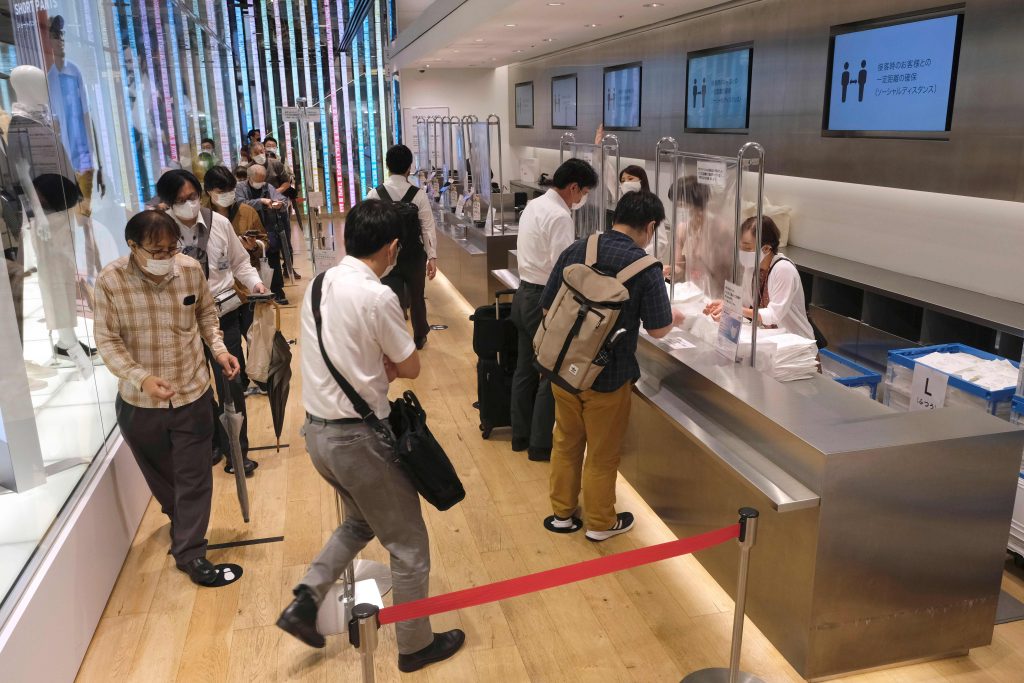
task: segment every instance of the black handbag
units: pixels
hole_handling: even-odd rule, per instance
[[[447,510],[465,498],[465,490],[452,463],[427,426],[426,415],[414,393],[406,390],[400,399],[391,402],[391,413],[387,423],[380,420],[366,402],[330,361],[323,342],[322,331],[322,318],[320,310],[324,272],[315,277],[312,284],[311,305],[321,354],[330,373],[346,395],[361,418],[393,452],[421,496],[440,511]]]

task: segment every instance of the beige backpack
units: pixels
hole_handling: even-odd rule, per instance
[[[589,389],[609,361],[611,348],[625,330],[616,330],[616,324],[622,307],[629,299],[629,293],[624,285],[631,278],[660,262],[648,254],[612,276],[604,274],[593,268],[597,261],[599,234],[593,234],[588,238],[585,263],[567,265],[562,274],[562,284],[551,307],[542,322],[533,341],[537,369],[554,383],[566,391],[577,393]]]

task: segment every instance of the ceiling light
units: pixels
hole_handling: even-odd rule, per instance
[[[426,68],[430,68],[430,64],[426,64],[425,67]]]
[[[586,28],[594,28],[598,27],[598,24],[594,23],[589,24],[585,25]]]
[[[453,49],[452,52],[457,53],[461,52],[460,51],[459,49]]]
[[[550,7],[555,7],[562,6],[565,4],[561,2],[551,2],[546,4]]]
[[[484,39],[480,38],[478,38],[473,41],[479,43],[484,41]]]
[[[505,24],[505,27],[510,28],[514,28],[518,25],[514,24]]]
[[[523,51],[522,49],[518,49],[513,51],[515,53],[522,53]]]
[[[553,41],[553,39],[551,38],[545,38],[544,37],[543,42],[547,42],[549,43]]]
[[[643,7],[648,8],[655,8],[663,6],[663,3],[659,3],[655,2],[656,3],[648,3],[643,5]]]

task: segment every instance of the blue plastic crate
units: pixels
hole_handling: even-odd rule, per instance
[[[873,371],[851,360],[826,349],[819,350],[819,356],[822,361],[823,371],[832,376],[834,380],[843,385],[850,388],[868,387],[870,391],[870,398],[877,399],[877,390],[882,378],[881,374]],[[841,376],[835,375],[828,367],[828,361],[832,361],[844,367],[849,373]]]
[[[908,349],[895,350],[888,352],[889,368],[887,381],[892,382],[892,366],[898,366],[913,371],[918,359],[932,353],[966,353],[985,360],[1008,360],[999,356],[964,345],[955,343]],[[996,390],[989,390],[954,375],[949,375],[948,386],[985,402],[989,413],[1009,420],[1010,403],[1016,390],[1014,386]],[[1014,367],[1019,368],[1019,363],[1010,361]]]
[[[1011,403],[1011,421],[1015,424],[1024,426],[1024,397],[1020,396],[1014,396]]]

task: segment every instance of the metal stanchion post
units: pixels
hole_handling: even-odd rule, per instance
[[[359,651],[362,665],[363,683],[374,683],[375,678],[374,661],[374,654],[377,644],[377,632],[379,628],[379,609],[376,605],[361,603],[353,609],[352,620],[349,625],[349,633],[350,643]]]
[[[757,676],[739,670],[742,644],[749,566],[749,556],[756,539],[756,533],[759,514],[757,510],[752,508],[741,508],[739,512],[740,534],[738,539],[740,546],[740,557],[729,668],[710,668],[697,671],[686,676],[681,683],[765,683]]]

